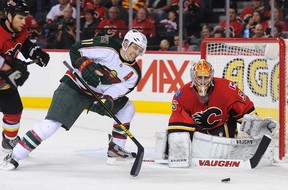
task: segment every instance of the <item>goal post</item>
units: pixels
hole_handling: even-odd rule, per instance
[[[287,75],[288,53],[288,41],[281,38],[204,38],[201,44],[201,58],[205,59],[211,63],[215,70],[215,76],[218,77],[226,78],[237,83],[238,87],[245,92],[254,103],[258,114],[260,118],[271,117],[279,122],[279,135],[276,136],[279,138],[279,160],[288,155],[288,132],[286,128],[287,117],[286,113],[287,93]]]

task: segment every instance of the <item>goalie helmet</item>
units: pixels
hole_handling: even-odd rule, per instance
[[[214,75],[214,70],[211,64],[207,61],[203,59],[202,59],[195,63],[193,64],[191,69],[190,70],[191,78],[192,82],[192,86],[194,86],[201,97],[206,96],[208,90],[211,85],[212,87],[212,83]]]
[[[23,0],[8,0],[5,8],[5,12],[6,18],[9,12],[13,17],[17,14],[23,15],[24,16],[28,16],[30,13],[30,9],[26,2]]]
[[[147,47],[147,39],[145,35],[138,31],[134,29],[133,29],[129,31],[128,31],[124,37],[122,44],[122,47],[124,51],[125,55],[128,48],[132,43],[134,43],[143,49],[143,52],[141,54],[142,56],[145,52]],[[126,46],[124,45],[127,41],[127,45]]]

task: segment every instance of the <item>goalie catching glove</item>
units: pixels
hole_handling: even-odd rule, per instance
[[[90,106],[89,110],[90,110],[99,114],[103,116],[105,115],[110,116],[102,105],[97,101],[96,101]],[[100,97],[100,99],[105,105],[109,110],[112,110],[114,106],[114,102],[111,96],[107,95],[104,95]]]
[[[264,119],[259,118],[256,114],[251,115],[248,114],[244,115],[242,123],[240,129],[243,133],[244,132],[249,135],[253,138],[256,139],[264,137],[262,136],[264,135],[268,135],[272,136],[276,132],[279,127],[278,123],[272,119],[270,118],[262,118]]]

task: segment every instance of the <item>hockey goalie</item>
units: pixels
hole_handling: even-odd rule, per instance
[[[253,156],[263,135],[268,135],[272,136],[278,128],[277,122],[269,118],[262,119],[258,117],[252,101],[231,81],[221,78],[214,77],[214,70],[212,66],[208,61],[202,59],[193,64],[190,71],[191,81],[180,88],[175,94],[172,101],[172,113],[170,117],[167,132],[167,141],[165,149],[165,156],[168,160],[169,167],[191,167],[191,158],[232,159],[248,159]],[[264,155],[262,160],[266,160],[268,165],[273,163],[273,144],[270,144]],[[241,139],[237,138],[238,128],[243,132],[249,135],[248,138]]]

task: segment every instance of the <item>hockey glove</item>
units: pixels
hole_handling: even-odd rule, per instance
[[[251,136],[251,137],[255,139],[262,138],[264,134],[265,135],[269,135],[273,136],[278,129],[279,129],[279,125],[276,121],[271,118],[260,118],[256,115],[255,114],[251,115],[249,114],[245,114],[243,118],[242,125],[241,123],[240,131],[244,132]]]
[[[50,58],[49,54],[43,51],[40,47],[33,43],[27,38],[23,44],[22,49],[21,47],[21,52],[26,59],[28,58],[32,58],[30,59],[34,60],[38,59],[38,62],[36,64],[42,67],[45,66],[43,67],[47,66],[48,62],[49,62]]]
[[[41,67],[46,67],[50,59],[50,57],[48,53],[47,53],[37,46],[36,46],[31,58],[34,59],[32,60],[38,59],[38,62],[35,63]]]
[[[96,71],[98,68],[99,67],[98,64],[94,63],[92,60],[85,57],[80,57],[82,58],[77,59],[75,63],[75,65],[81,73],[83,78],[87,83],[88,84],[94,87],[96,87],[99,85],[100,81],[100,79],[96,72]]]
[[[91,107],[88,109],[95,112],[103,116],[105,115],[109,116],[109,115],[103,106],[97,101],[95,101]],[[106,106],[109,110],[112,110],[114,106],[114,102],[111,96],[107,95],[104,95],[100,98],[101,100]]]
[[[9,64],[11,67],[12,68],[8,71],[4,73],[2,71],[1,75],[4,76],[5,79],[7,83],[8,83],[13,87],[17,88],[18,86],[22,86],[24,83],[28,78],[30,73],[29,73],[27,69],[27,65],[25,61],[22,61],[16,58],[13,58],[11,62]]]

